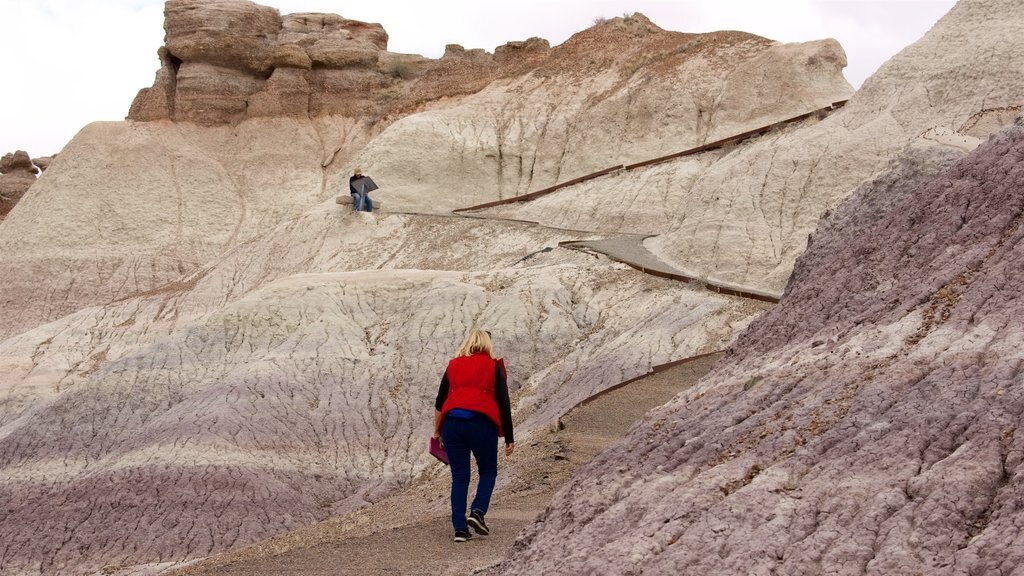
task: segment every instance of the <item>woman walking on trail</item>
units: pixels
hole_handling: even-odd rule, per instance
[[[503,362],[494,358],[490,333],[477,329],[472,329],[447,367],[441,381],[435,404],[434,438],[440,438],[448,456],[452,475],[451,499],[452,521],[455,542],[463,542],[471,538],[469,526],[479,535],[487,535],[489,531],[484,519],[488,509],[497,474],[497,440],[500,435],[504,437],[506,457],[514,451],[514,437],[506,375]],[[470,478],[470,453],[475,458],[479,477],[476,493],[467,519],[466,507]]]

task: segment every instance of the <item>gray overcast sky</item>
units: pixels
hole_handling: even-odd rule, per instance
[[[595,19],[640,11],[663,29],[686,32],[742,30],[787,43],[832,37],[840,41],[848,56],[847,78],[856,88],[887,59],[922,36],[955,4],[955,0],[426,0],[265,0],[260,3],[278,8],[283,14],[302,12],[332,12],[351,19],[381,23],[389,34],[389,51],[439,57],[448,43],[490,50],[506,42],[540,35],[556,46],[576,32],[592,25]],[[95,120],[123,120],[137,91],[152,84],[159,64],[155,51],[163,44],[163,0],[0,0],[0,52],[3,56],[4,83],[0,91],[0,155],[22,148],[34,157],[57,153],[84,125]]]

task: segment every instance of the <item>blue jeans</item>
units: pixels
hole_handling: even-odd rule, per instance
[[[452,478],[451,497],[452,523],[454,530],[464,530],[468,528],[466,520],[466,504],[470,480],[470,453],[475,457],[479,478],[476,493],[470,508],[486,514],[497,476],[497,465],[498,439],[496,426],[484,415],[477,415],[469,419],[462,419],[449,416],[445,418],[441,429],[443,443],[448,455]]]
[[[353,211],[361,211],[372,212],[372,200],[367,195],[355,193],[351,193],[353,204]]]

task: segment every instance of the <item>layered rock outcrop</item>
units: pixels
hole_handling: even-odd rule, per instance
[[[647,276],[594,255],[556,249],[560,242],[596,236],[492,219],[464,219],[437,212],[516,194],[617,163],[652,158],[826,106],[852,92],[840,73],[846,58],[833,40],[787,45],[737,31],[695,35],[665,32],[640,15],[612,19],[552,48],[541,38],[507,44],[490,53],[453,46],[438,61],[387,52],[383,29],[331,15],[288,15],[243,1],[170,0],[157,82],[138,96],[128,122],[90,124],[73,140],[0,230],[0,572],[145,573],[264,538],[381,499],[422,472],[439,369],[468,327],[484,325],[494,330],[514,384],[519,438],[550,424],[578,401],[662,363],[724,347],[764,306]],[[923,51],[888,82],[876,82],[850,115],[809,120],[733,148],[584,186],[548,205],[536,220],[602,233],[662,232],[649,246],[678,265],[772,287],[817,217],[916,138],[921,144],[899,173],[879,182],[891,194],[862,193],[870,218],[839,211],[811,247],[852,238],[854,226],[873,226],[891,210],[914,215],[913,186],[1010,118],[1019,79],[983,66],[979,70],[1004,84],[964,86],[965,105],[951,104],[956,82],[981,81],[942,58],[941,42],[927,42],[932,55],[921,87],[946,86],[931,109],[910,113],[919,93],[900,88]],[[734,351],[735,368],[721,368],[720,392],[704,385],[684,421],[722,435],[682,447],[715,464],[696,488],[674,477],[711,534],[730,534],[697,509],[720,494],[741,495],[768,479],[773,454],[800,458],[793,482],[825,484],[805,473],[846,424],[848,381],[830,365],[864,374],[895,365],[908,374],[920,366],[890,363],[880,335],[929,327],[908,356],[930,362],[960,361],[942,333],[944,309],[924,310],[880,331],[831,340],[825,324],[791,318],[784,306],[765,326],[791,322],[793,345],[750,337]],[[1017,21],[1004,0],[969,0],[937,29],[973,60],[990,51],[995,40],[962,31],[1005,31]],[[581,479],[566,496],[573,523],[547,522],[566,541],[634,521],[610,515],[591,523],[591,511],[628,494],[595,492]],[[355,215],[332,202],[355,162],[376,179],[388,212]],[[637,495],[671,472],[660,454],[681,437],[667,432],[682,400],[651,427],[657,446],[633,438],[635,454],[645,454]],[[766,404],[781,417],[774,452],[755,452],[746,433]],[[663,567],[647,555],[650,543],[631,532],[606,540],[609,555]],[[802,371],[839,389],[825,402],[808,385],[772,385]],[[901,311],[897,296],[914,281],[904,274],[897,284],[873,283],[871,295]],[[742,229],[757,241],[746,251],[721,249],[731,230]],[[532,536],[523,566],[545,566],[549,552]],[[806,276],[855,282],[827,267],[798,274],[794,286],[809,286]],[[600,486],[628,486],[603,466],[608,457],[590,469]],[[688,251],[702,241],[716,248],[691,260]],[[1014,45],[1001,53],[1010,69],[1020,61]],[[840,502],[822,498],[815,511],[841,509]],[[947,285],[936,306],[961,292]],[[875,256],[866,240],[853,256]],[[978,106],[985,90],[998,110]],[[745,395],[739,404],[717,394]]]
[[[281,29],[271,38],[275,14],[248,2],[168,1],[163,73],[169,80],[145,93],[173,103],[179,94],[178,74],[184,64],[222,69],[243,84],[264,82],[258,76],[281,62],[265,56],[285,45],[324,62],[308,70],[278,66],[266,80],[292,96],[278,98],[261,91],[249,95],[236,127],[198,125],[227,119],[168,116],[193,122],[133,122],[90,125],[68,146],[66,170],[56,167],[25,220],[0,233],[0,257],[33,272],[0,278],[0,309],[10,321],[0,328],[0,335],[10,335],[78,309],[152,289],[198,269],[205,261],[344,189],[347,170],[357,162],[383,186],[376,196],[394,211],[437,212],[503,196],[601,166],[625,150],[638,159],[660,154],[677,141],[691,143],[844,97],[851,91],[840,72],[846,60],[833,40],[792,47],[743,33],[685,34],[662,31],[641,15],[615,19],[579,34],[555,49],[539,38],[503,46],[494,55],[452,47],[444,58],[423,68],[408,81],[385,70],[408,61],[381,49],[386,38],[373,27],[328,16],[295,15],[280,17]],[[732,91],[742,89],[729,78],[746,77],[768,66],[791,85],[807,84],[763,120],[752,120]],[[382,106],[366,108],[339,86],[322,93],[307,88],[308,72],[331,74],[381,74],[394,84],[383,92],[360,92]],[[332,46],[376,50],[384,73],[351,62],[344,68],[328,68]],[[240,99],[212,95],[196,111],[241,110]],[[36,226],[31,218],[54,218],[59,214],[65,233],[51,244],[49,228]],[[33,277],[52,277],[52,298],[39,302]],[[132,162],[112,165],[95,151],[127,152]],[[483,92],[455,98],[483,81],[460,82],[479,73],[488,82]],[[330,110],[312,105],[317,98],[338,98],[346,104]],[[201,48],[202,22],[215,22],[209,48]],[[216,46],[237,41],[246,56]],[[773,91],[769,80],[751,85],[764,93]],[[212,85],[219,89],[239,85],[219,80]],[[428,101],[434,110],[412,114]],[[296,115],[280,112],[286,100]],[[209,200],[212,208],[196,210]]]
[[[27,153],[21,150],[6,154],[0,160],[0,222],[4,219],[14,206],[35,182],[40,169],[35,166]]]
[[[267,116],[316,116],[332,114],[357,115],[370,111],[374,93],[392,82],[386,71],[377,67],[387,45],[388,35],[380,25],[349,20],[333,14],[301,13],[283,16],[275,9],[243,0],[210,3],[202,0],[169,0],[165,6],[165,45],[159,52],[161,63],[154,86],[140,91],[128,116],[137,120],[174,119],[210,125],[236,122],[248,118]],[[412,57],[405,65],[412,66],[424,59]]]
[[[1024,120],[934,177],[935,168],[956,158],[952,151],[917,150],[875,181],[861,188],[815,232],[780,305],[753,323],[701,385],[647,416],[625,441],[588,464],[516,546],[503,574],[569,573],[794,574],[963,574],[1016,573],[1024,561],[1022,481],[1024,394],[1020,379],[1022,333],[1015,320],[1022,312],[1017,292],[1024,258],[1024,197]]]

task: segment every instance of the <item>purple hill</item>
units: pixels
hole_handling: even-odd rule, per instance
[[[592,461],[562,490],[544,515],[521,536],[505,565],[504,574],[1024,574],[1024,476],[1020,465],[1024,454],[1024,359],[1021,287],[1024,283],[1024,121],[1018,123],[946,168],[953,158],[919,151],[893,166],[892,170],[860,189],[819,227],[791,279],[781,304],[754,323],[734,344],[728,355],[698,387],[648,415],[623,442]]]

